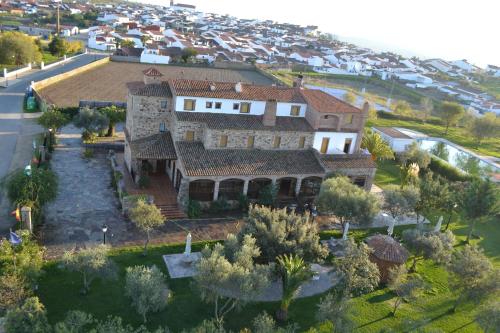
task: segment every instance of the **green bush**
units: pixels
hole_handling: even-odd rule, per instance
[[[141,175],[139,179],[138,184],[141,189],[148,188],[150,184],[150,180],[149,176],[145,175]]]
[[[64,108],[59,108],[58,110],[62,113],[68,116],[70,118],[68,119],[72,119],[78,114],[79,110],[79,107],[66,107]]]
[[[119,181],[123,178],[123,174],[121,172],[117,171],[115,171],[111,170],[111,184],[112,188],[116,191],[118,190],[118,185]]]
[[[238,206],[241,211],[245,212],[248,210],[249,206],[249,200],[247,196],[243,194],[240,194],[238,198]]]
[[[273,206],[275,203],[277,195],[278,189],[276,185],[269,184],[261,189],[259,193],[258,200],[258,204],[265,206]]]
[[[83,150],[83,156],[85,159],[89,159],[93,157],[94,155],[93,149],[87,148]]]
[[[95,133],[85,130],[82,133],[82,141],[85,143],[95,143],[97,140],[97,136]]]
[[[188,202],[187,213],[189,218],[196,218],[200,217],[201,213],[201,206],[199,202],[195,200],[189,200]]]
[[[56,174],[49,169],[45,168],[33,168],[29,177],[25,174],[23,169],[19,169],[9,176],[6,183],[7,193],[8,197],[13,204],[17,206],[28,206],[32,208],[32,216],[35,223],[41,222],[42,214],[42,208],[46,203],[51,201],[56,198],[58,184]]]
[[[467,181],[472,179],[473,177],[448,163],[434,156],[431,156],[431,161],[429,167],[434,173],[439,175],[451,181]]]
[[[222,197],[217,200],[212,202],[211,202],[209,210],[209,212],[213,214],[217,214],[227,210],[231,207],[230,206],[226,199],[223,197]]]

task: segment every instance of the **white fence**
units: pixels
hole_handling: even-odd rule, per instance
[[[63,59],[59,61],[52,63],[48,65],[45,65],[43,61],[42,61],[40,65],[40,69],[43,70],[49,69],[56,66],[64,63],[81,56],[87,54],[87,48],[84,53],[71,57],[66,57],[66,55],[64,55]]]
[[[9,72],[6,67],[3,70],[3,77],[6,79],[14,77],[17,77],[17,75],[30,70],[32,69],[32,65],[30,64],[26,65],[28,66]]]

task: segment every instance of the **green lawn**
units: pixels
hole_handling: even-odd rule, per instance
[[[375,184],[383,188],[388,185],[393,184],[400,185],[401,182],[400,177],[400,171],[399,167],[394,160],[382,160],[377,162],[377,169],[375,179]]]
[[[60,58],[51,54],[52,53],[47,52],[43,52],[42,55],[42,60],[46,66],[47,65],[49,64],[57,61],[61,59]]]
[[[385,119],[380,117],[376,120],[369,120],[366,126],[371,127],[371,126],[402,127],[421,132],[430,136],[444,138],[452,142],[467,148],[479,154],[492,156],[496,157],[500,157],[500,137],[484,139],[479,148],[476,144],[475,140],[467,129],[456,127],[450,127],[448,132],[445,136],[445,127],[441,125],[431,124],[428,123],[424,124],[418,121],[411,121],[395,119]]]
[[[161,257],[162,254],[183,252],[184,248],[183,244],[152,247],[147,257],[141,257],[141,248],[137,247],[118,249],[113,250],[112,258],[120,267],[120,276],[118,281],[104,281],[96,280],[89,295],[83,297],[78,293],[81,286],[80,277],[73,273],[69,273],[59,268],[57,262],[50,262],[45,266],[46,274],[41,278],[38,294],[48,310],[50,322],[54,323],[62,319],[67,311],[77,309],[89,312],[98,318],[104,319],[108,315],[117,315],[123,317],[125,321],[135,326],[141,325],[141,319],[130,306],[130,302],[124,295],[124,277],[125,267],[133,265],[158,265],[166,274],[166,269]],[[421,261],[417,270],[432,287],[415,305],[404,304],[396,317],[389,316],[394,295],[384,288],[354,299],[355,314],[354,319],[358,326],[357,332],[376,332],[384,328],[392,328],[400,332],[407,318],[411,318],[425,329],[438,328],[445,331],[478,332],[478,327],[473,322],[475,307],[471,305],[462,306],[457,313],[452,314],[448,313],[456,296],[448,287],[446,270],[428,261]],[[202,303],[190,279],[169,280],[169,285],[173,292],[172,300],[166,310],[149,316],[148,326],[153,329],[160,325],[168,325],[173,332],[178,332],[182,329],[195,326],[205,319],[211,318],[213,306]],[[498,245],[500,238],[499,221],[492,220],[478,225],[476,233],[482,238],[477,241],[496,265],[500,267],[500,249]],[[290,311],[290,320],[299,324],[302,331],[318,324],[314,316],[317,304],[322,295],[301,299],[292,304]],[[245,306],[241,311],[230,314],[226,323],[226,328],[237,330],[249,325],[254,317],[264,310],[273,315],[278,303],[258,303]],[[452,229],[458,236],[459,243],[464,239],[468,229],[462,220],[452,223]],[[385,228],[370,230],[351,230],[351,236],[358,240],[376,232],[385,233]],[[323,239],[342,236],[340,231],[330,231],[321,234]],[[396,227],[395,236],[399,235],[406,227]],[[199,250],[202,244],[193,244],[193,250]],[[460,218],[455,215],[454,220]]]

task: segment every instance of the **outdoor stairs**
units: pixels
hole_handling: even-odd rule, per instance
[[[177,220],[186,218],[186,217],[185,213],[181,210],[177,204],[178,203],[174,203],[172,204],[166,204],[156,205],[160,210],[163,215],[169,220]]]

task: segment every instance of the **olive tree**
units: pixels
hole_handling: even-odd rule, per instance
[[[22,65],[40,61],[42,57],[40,51],[33,38],[21,32],[8,32],[4,31],[0,36],[0,64],[15,65]]]
[[[417,164],[420,169],[424,169],[427,168],[431,161],[431,157],[429,153],[421,148],[417,142],[414,142],[408,146],[406,150],[398,155],[398,158],[402,166],[407,166],[413,163]]]
[[[441,106],[438,110],[440,115],[442,119],[445,123],[446,128],[445,129],[445,136],[448,132],[449,126],[455,125],[461,117],[465,114],[465,110],[459,103],[453,102],[443,101]]]
[[[343,257],[335,259],[334,264],[334,268],[342,275],[340,285],[345,289],[346,295],[359,295],[373,291],[378,285],[380,281],[380,275],[379,270],[376,264],[369,260],[369,256],[372,251],[365,243],[356,244],[353,239],[348,239],[345,248],[345,254]]]
[[[263,292],[269,283],[269,276],[270,270],[268,265],[255,264],[254,260],[260,256],[260,248],[256,245],[256,241],[251,235],[245,235],[241,245],[234,251],[233,245],[226,250],[224,245],[218,243],[211,250],[207,245],[202,252],[202,257],[196,266],[197,274],[194,278],[195,283],[200,293],[201,299],[206,302],[214,304],[214,319],[220,328],[226,315],[236,308]]]
[[[333,333],[338,333],[351,332],[355,329],[355,324],[351,318],[353,310],[352,303],[349,297],[345,295],[339,288],[335,289],[320,300],[316,314],[316,319],[320,322],[331,322],[333,325]]]
[[[319,210],[323,213],[333,215],[338,218],[344,231],[347,222],[357,224],[369,224],[373,219],[380,209],[380,203],[378,197],[353,184],[346,176],[340,176],[327,179],[322,183],[319,195],[317,201]]]
[[[278,327],[274,319],[270,315],[264,312],[259,315],[252,321],[253,327],[252,333],[294,333],[298,330],[297,325],[290,324],[285,327]]]
[[[384,197],[385,207],[390,213],[393,219],[397,220],[396,219],[400,216],[413,212],[418,201],[420,196],[419,189],[413,186],[407,186],[402,188],[396,185],[389,185],[384,191]]]
[[[91,314],[77,310],[69,311],[62,322],[59,322],[54,325],[54,333],[81,333],[92,332],[91,327],[96,321]]]
[[[416,269],[417,261],[423,259],[431,259],[439,263],[445,263],[449,261],[455,240],[453,233],[449,230],[442,232],[429,232],[422,230],[419,228],[415,228],[411,229],[403,230],[402,237],[403,241],[406,246],[413,254],[413,262],[410,271],[415,273]]]
[[[500,331],[500,301],[495,301],[497,302],[492,302],[484,305],[477,314],[475,319],[479,326],[483,329],[485,333],[496,333]]]
[[[500,118],[493,113],[489,112],[485,113],[483,117],[475,117],[470,127],[471,132],[476,140],[476,145],[479,146],[482,140],[486,138],[496,137],[500,137]]]
[[[44,112],[43,112],[41,116],[36,121],[43,127],[48,130],[52,130],[53,132],[57,132],[60,128],[69,123],[70,120],[67,115],[63,114],[62,112],[57,109],[50,109]]]
[[[82,293],[87,294],[90,290],[90,286],[95,278],[103,278],[112,279],[116,278],[116,267],[113,261],[110,260],[108,256],[109,251],[109,247],[105,245],[98,245],[98,246],[82,249],[78,251],[74,250],[65,252],[62,259],[64,265],[68,270],[80,273],[82,276],[82,280],[83,284]]]
[[[37,297],[31,297],[26,300],[22,306],[8,311],[5,319],[4,326],[5,332],[28,333],[46,333],[51,331],[51,328],[48,322],[45,308]]]
[[[152,267],[139,266],[127,267],[126,272],[126,281],[125,285],[126,295],[132,299],[132,305],[143,318],[143,322],[146,323],[147,319],[146,315],[150,312],[157,312],[163,310],[167,304],[170,292],[165,282],[167,277],[158,269],[158,267],[153,265]]]
[[[28,287],[25,278],[21,274],[11,273],[3,273],[0,277],[0,314],[8,310],[16,307],[21,305],[24,300],[32,294],[30,289]]]
[[[419,197],[416,203],[415,208],[417,223],[419,223],[421,215],[426,214],[430,212],[434,209],[442,209],[444,206],[444,201],[448,186],[446,183],[441,183],[438,178],[433,176],[432,172],[426,172],[423,176],[418,183],[419,193]]]
[[[98,110],[108,118],[109,122],[107,133],[106,136],[111,137],[115,135],[115,128],[117,123],[125,121],[126,115],[126,110],[122,108],[119,108],[113,105],[108,107],[101,108]]]
[[[489,216],[493,216],[499,212],[500,204],[498,186],[489,180],[476,179],[469,184],[463,192],[461,200],[461,205],[470,225],[470,229],[466,241],[468,243],[473,233],[476,223],[482,218]]]
[[[143,255],[147,255],[147,247],[150,240],[150,232],[154,229],[161,226],[165,223],[165,218],[159,209],[156,205],[146,203],[143,199],[138,200],[134,207],[129,211],[129,216],[132,221],[137,227],[146,234],[146,239],[145,241]]]
[[[238,235],[239,242],[243,241],[245,235],[250,235],[255,239],[257,247],[260,249],[260,259],[264,262],[274,262],[277,256],[287,254],[293,253],[303,258],[307,261],[311,261],[325,258],[327,254],[326,248],[321,245],[317,228],[317,224],[311,222],[307,215],[300,215],[293,212],[289,213],[284,209],[273,209],[256,205],[252,205],[249,209],[248,215],[243,226]]]
[[[79,128],[83,128],[84,130],[82,137],[85,141],[91,140],[92,137],[96,135],[104,132],[109,126],[109,120],[106,115],[102,113],[97,110],[86,107],[81,109],[80,109],[79,113],[74,117],[73,121],[75,126]]]
[[[422,279],[418,275],[408,276],[407,268],[403,265],[399,265],[392,268],[389,272],[389,280],[388,287],[396,296],[392,313],[395,317],[397,311],[399,307],[402,303],[404,301],[408,303],[417,301],[416,300],[422,293],[424,291],[425,285]]]
[[[479,303],[489,297],[498,297],[500,286],[500,270],[494,269],[492,264],[479,247],[470,245],[466,245],[463,249],[453,253],[452,258],[447,267],[450,275],[450,285],[459,295],[454,304],[453,311],[455,311],[460,304],[464,302],[470,302]]]

